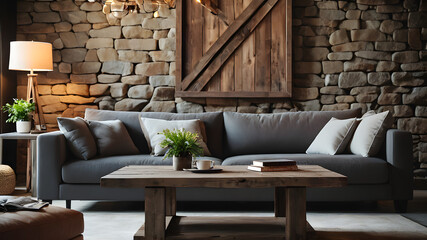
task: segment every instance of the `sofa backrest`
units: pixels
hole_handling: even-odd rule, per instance
[[[327,122],[333,117],[341,119],[360,117],[361,113],[361,109],[354,109],[342,111],[320,111],[292,112],[269,114],[246,114],[231,112],[224,112],[225,139],[226,153],[227,156],[250,154],[281,153],[304,153],[317,135]]]
[[[117,119],[122,121],[126,127],[132,139],[141,153],[149,154],[149,150],[148,145],[141,128],[139,120],[140,116],[147,118],[161,119],[166,120],[180,120],[199,119],[204,122],[206,129],[206,133],[208,141],[207,144],[212,155],[216,157],[223,157],[223,144],[224,122],[222,112],[208,113],[190,113],[182,114],[158,112],[136,112],[114,111],[86,109],[85,115],[85,119],[90,120],[97,120],[101,121],[106,120],[112,120]]]

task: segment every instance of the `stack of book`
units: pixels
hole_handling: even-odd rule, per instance
[[[280,159],[282,160],[255,160],[252,165],[248,166],[248,169],[253,171],[264,172],[288,171],[290,171],[298,170],[297,163],[293,160]]]

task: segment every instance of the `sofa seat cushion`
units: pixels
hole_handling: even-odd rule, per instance
[[[49,206],[37,211],[0,212],[0,239],[5,239],[24,240],[28,239],[37,240],[42,240],[75,239],[83,233],[84,229],[84,225],[83,214],[77,211],[54,206]]]
[[[371,157],[366,158],[358,155],[348,154],[339,155],[313,154],[259,154],[255,155],[243,155],[226,158],[221,165],[251,165],[253,160],[268,159],[290,159],[295,160],[297,164],[308,165],[318,165],[344,175],[348,177],[348,184],[380,184],[388,182],[388,163],[382,159]]]
[[[141,155],[112,156],[94,159],[88,161],[80,160],[72,160],[65,163],[62,168],[62,177],[64,182],[67,183],[100,184],[100,178],[123,167],[131,165],[172,165],[172,158],[163,160],[163,156],[154,156],[146,154]],[[203,157],[202,159],[214,160],[216,165],[221,165],[221,160],[213,157]]]

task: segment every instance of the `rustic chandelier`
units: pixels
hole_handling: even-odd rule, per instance
[[[108,14],[113,13],[114,17],[121,18],[125,16],[130,12],[139,12],[143,13],[147,12],[145,9],[144,3],[148,2],[152,4],[157,5],[157,10],[159,6],[163,4],[168,6],[170,8],[175,8],[176,4],[176,0],[87,0],[90,2],[94,2],[98,1],[103,3],[103,13]],[[223,12],[219,9],[218,4],[218,0],[194,0],[200,4],[207,9],[213,14],[217,16],[227,25],[229,25],[229,20],[225,16]],[[154,16],[156,17],[158,16],[158,12],[156,11]]]
[[[156,5],[158,6],[162,4],[166,4],[170,8],[174,8],[175,6],[175,0],[107,0],[102,0],[103,8],[103,13],[106,14],[113,13],[115,17],[121,18],[121,17],[125,16],[129,12],[142,12],[142,13],[146,12],[145,9],[144,3],[146,1],[152,4],[152,5]],[[89,0],[89,2],[94,2],[100,0]]]

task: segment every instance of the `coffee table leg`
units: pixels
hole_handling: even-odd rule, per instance
[[[166,216],[175,216],[176,214],[176,188],[172,187],[168,187],[164,190],[166,190]]]
[[[286,189],[286,226],[285,230],[286,234],[286,240],[306,240],[306,187],[290,187]]]
[[[275,191],[274,206],[275,217],[286,217],[286,187],[275,187]]]
[[[150,240],[161,240],[165,239],[165,225],[166,203],[166,189],[163,187],[146,187],[145,190],[145,239]]]

